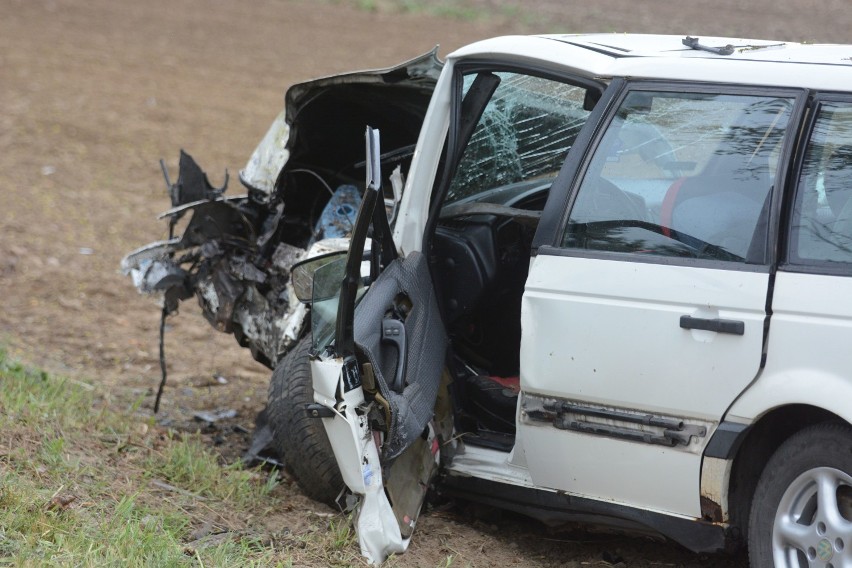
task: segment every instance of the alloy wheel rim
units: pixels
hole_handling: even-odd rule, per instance
[[[811,567],[834,568],[852,568],[852,476],[834,468],[820,467],[806,471],[794,480],[783,494],[774,519],[772,535],[772,547],[775,566],[779,568],[798,568]]]

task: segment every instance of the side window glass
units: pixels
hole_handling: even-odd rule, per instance
[[[465,149],[445,199],[447,204],[467,199],[485,199],[485,192],[536,179],[547,180],[555,177],[590,112],[584,109],[587,89],[544,78],[508,72],[497,72],[500,81],[483,112]],[[476,75],[472,74],[464,77],[463,91],[467,92]]]
[[[807,147],[798,185],[793,212],[790,261],[795,264],[815,264],[852,263],[852,103],[823,103],[820,107],[816,123]]]
[[[591,159],[570,214],[562,245],[571,248],[740,262],[764,263],[769,199],[784,136],[791,114],[794,100],[764,96],[635,91],[627,94]]]

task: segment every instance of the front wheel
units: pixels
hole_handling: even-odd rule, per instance
[[[844,423],[823,423],[802,430],[783,443],[768,462],[758,483],[751,510],[748,536],[750,564],[754,568],[770,567],[785,568],[820,567],[831,568],[852,567],[852,427]]]
[[[321,419],[308,416],[305,405],[314,402],[309,355],[311,345],[309,336],[302,339],[277,366],[271,379],[267,412],[273,435],[273,444],[305,494],[318,501],[332,505],[345,486]]]

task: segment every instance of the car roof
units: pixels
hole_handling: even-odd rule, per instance
[[[699,36],[700,45],[718,48],[730,45],[734,49],[728,56],[688,47],[682,41],[688,36],[627,34],[612,33],[608,34],[517,36],[506,36],[480,41],[462,48],[450,54],[448,60],[489,57],[524,64],[577,73],[583,76],[604,79],[623,77],[650,79],[699,81],[789,87],[800,87],[827,90],[852,90],[852,46],[832,44],[806,44],[781,41]]]

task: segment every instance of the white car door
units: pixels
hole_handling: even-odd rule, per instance
[[[573,180],[567,216],[548,205],[545,215],[564,215],[547,246],[540,246],[531,264],[522,306],[521,389],[517,432],[535,485],[658,511],[700,518],[699,488],[702,451],[728,407],[761,370],[770,279],[773,197],[792,136],[787,129],[797,112],[797,92],[638,83],[625,87]],[[560,198],[555,187],[551,200]]]

